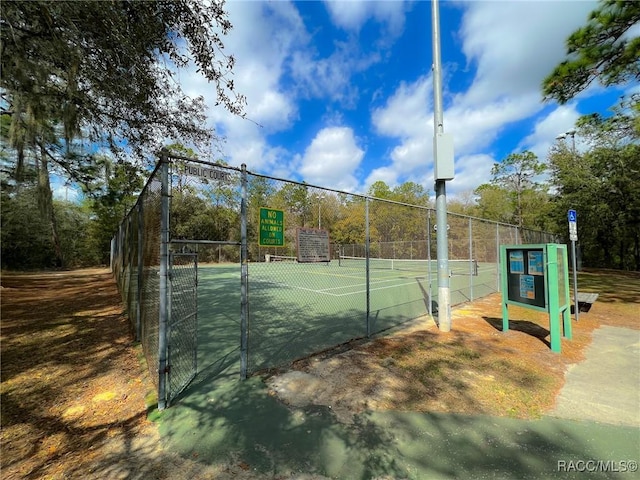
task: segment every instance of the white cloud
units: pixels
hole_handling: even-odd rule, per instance
[[[485,154],[478,154],[476,155],[470,155],[462,156],[456,159],[455,170],[455,178],[447,184],[449,185],[447,192],[453,195],[474,190],[480,185],[484,183],[488,183],[491,178],[491,170],[496,160],[492,156]]]
[[[237,59],[234,76],[237,91],[247,95],[247,115],[252,121],[237,119],[219,108],[211,108],[210,120],[226,138],[225,157],[233,166],[244,162],[252,170],[289,178],[303,178],[312,183],[355,191],[381,179],[391,186],[410,179],[432,189],[433,88],[431,74],[420,71],[417,78],[400,78],[393,93],[385,100],[383,94],[389,87],[388,80],[397,78],[394,72],[388,76],[373,69],[386,59],[382,43],[395,41],[402,32],[410,4],[399,2],[325,2],[331,21],[343,31],[336,32],[329,26],[302,18],[295,5],[288,2],[231,2],[226,5],[234,28],[225,41],[226,51]],[[462,10],[459,44],[442,49],[459,48],[466,57],[458,64],[446,57],[444,130],[454,136],[456,177],[449,188],[454,192],[468,191],[489,179],[494,156],[504,155],[502,136],[513,136],[514,125],[534,124],[536,116],[549,109],[541,102],[541,82],[565,56],[565,38],[585,22],[587,14],[597,5],[595,1],[567,2],[458,2]],[[602,91],[596,84],[578,98],[575,105],[556,108],[543,119],[538,121],[518,147],[530,149],[542,157],[557,134],[574,124],[580,99]],[[356,130],[367,143],[367,149],[353,131],[367,124],[352,113],[366,109],[365,94],[371,106],[370,131]],[[191,94],[205,94],[211,99],[214,93],[206,83],[190,78],[187,85]],[[315,123],[324,125],[303,152],[296,150]],[[372,28],[379,28],[379,36],[365,45],[359,37],[365,27],[368,35]],[[358,81],[372,71],[382,80],[364,85]],[[306,127],[301,136],[289,143],[286,137],[302,124]],[[365,158],[365,149],[383,157]],[[313,118],[304,110],[314,103]],[[306,22],[315,29],[307,32]]]
[[[542,81],[566,55],[565,41],[569,34],[584,24],[589,12],[596,6],[596,2],[589,1],[571,2],[551,2],[514,1],[510,2],[465,2],[466,9],[460,34],[463,42],[463,50],[469,62],[477,65],[476,77],[464,100],[471,104],[480,104],[504,97],[539,92]]]
[[[400,145],[394,148],[391,154],[391,158],[395,167],[399,169],[398,176],[411,173],[418,168],[422,168],[432,163],[433,137],[426,128],[424,134],[413,136],[405,141]]]
[[[398,139],[399,143],[389,151],[389,156],[391,163],[375,169],[368,176],[365,183],[369,185],[379,180],[383,181],[392,187],[402,182],[410,180],[431,188],[431,179],[426,175],[433,162],[433,115],[431,111],[432,95],[432,77],[429,75],[421,77],[413,83],[402,82],[394,93],[390,96],[385,105],[376,109],[372,113],[372,123],[375,131],[382,135]]]
[[[332,51],[325,58],[319,55],[296,7],[288,2],[230,2],[226,5],[233,28],[224,40],[226,54],[233,54],[236,60],[233,77],[236,91],[246,96],[247,104],[245,109],[248,121],[233,116],[215,104],[215,91],[193,71],[188,75],[182,74],[181,82],[187,93],[193,96],[203,94],[208,100],[210,122],[225,139],[225,159],[232,165],[247,164],[249,168],[266,173],[284,172],[292,174],[294,166],[290,163],[296,152],[287,152],[281,147],[269,145],[268,136],[290,130],[299,120],[300,99],[327,98],[327,112],[335,104],[347,109],[355,107],[360,92],[352,77],[355,72],[361,72],[381,60],[377,52],[362,53],[356,37],[343,41],[334,41]]]
[[[320,130],[302,156],[299,171],[304,180],[310,183],[322,186],[329,186],[340,190],[357,191],[359,184],[354,174],[359,167],[365,152],[359,147],[351,129],[346,127],[329,127]]]
[[[511,122],[515,122],[534,114],[543,107],[538,94],[531,93],[516,97],[510,97],[479,105],[469,105],[462,97],[445,112],[445,130],[451,133],[454,137],[456,154],[476,153],[487,147],[499,136],[502,129]]]
[[[364,0],[336,1],[330,0],[324,3],[330,15],[334,25],[349,31],[359,32],[363,26],[368,20],[372,19],[386,26],[389,34],[393,37],[400,34],[404,26],[407,3],[399,1],[376,1]]]
[[[188,74],[182,73],[180,80],[186,93],[192,96],[204,95],[207,100],[209,121],[226,140],[225,147],[226,160],[233,165],[247,164],[249,168],[271,171],[282,154],[281,149],[268,146],[265,135],[289,129],[298,116],[295,94],[281,84],[287,67],[286,63],[294,49],[309,42],[303,22],[294,6],[287,2],[230,2],[225,5],[233,28],[224,39],[226,55],[234,55],[236,60],[233,77],[236,91],[246,96],[247,102],[245,110],[248,120],[243,120],[230,114],[220,106],[216,106],[216,96],[213,87],[193,70]]]
[[[365,181],[364,190],[368,190],[368,186],[369,187],[374,183],[378,181],[382,181],[391,187],[398,186],[397,169],[390,167],[380,167],[371,171]]]
[[[456,166],[456,179],[450,183],[453,190],[459,192],[470,190],[488,181],[494,161],[492,155],[484,151],[493,145],[508,126],[533,117],[543,109],[540,86],[543,80],[565,56],[564,43],[569,34],[584,23],[586,16],[595,6],[595,2],[460,2],[465,9],[460,32],[463,53],[467,56],[467,69],[476,70],[471,85],[467,90],[459,92],[452,91],[453,81],[448,82],[449,104],[444,111],[444,130],[453,135]],[[390,150],[390,163],[372,172],[368,179],[385,177],[399,179],[421,172],[425,164],[432,166],[433,119],[432,106],[432,80],[430,76],[421,78],[413,83],[401,83],[384,106],[373,111],[372,123],[379,134],[397,138],[400,142]],[[556,115],[540,125],[524,143],[538,153],[543,151],[566,124],[575,122],[577,114],[572,106],[558,110]],[[442,76],[451,79],[464,73],[454,65],[446,65],[452,70]],[[552,129],[561,129],[545,138]]]
[[[424,134],[433,124],[433,117],[429,116],[431,105],[432,91],[432,76],[425,76],[412,83],[402,82],[383,107],[375,109],[372,113],[372,122],[375,129],[378,133],[388,136],[406,138]]]
[[[546,116],[538,120],[535,124],[533,132],[521,141],[521,148],[529,150],[536,154],[539,160],[545,160],[550,149],[557,140],[558,136],[566,132],[575,128],[575,124],[580,115],[576,108],[574,103],[557,107]]]
[[[374,52],[364,55],[359,51],[357,44],[353,43],[336,42],[334,51],[328,58],[316,58],[316,54],[311,50],[300,50],[293,53],[290,65],[292,75],[296,82],[295,88],[301,97],[308,98],[319,97],[331,99],[331,102],[338,103],[347,108],[353,108],[358,99],[359,91],[356,85],[350,82],[354,73],[363,71],[373,64],[380,61],[380,55]]]
[[[284,2],[230,2],[227,6],[229,10],[229,17],[234,27],[229,34],[226,46],[229,52],[235,56],[234,76],[236,89],[247,97],[247,117],[263,126],[269,131],[278,131],[289,127],[297,112],[294,97],[281,86],[281,79],[286,69],[286,62],[293,48],[299,44],[306,44],[308,37],[302,21],[294,7]]]

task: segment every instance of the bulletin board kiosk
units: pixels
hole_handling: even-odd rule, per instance
[[[539,311],[547,312],[549,316],[551,351],[556,352],[561,352],[560,322],[562,316],[563,336],[568,339],[572,338],[570,315],[569,284],[567,246],[558,244],[532,244],[528,245],[501,245],[500,250],[500,260],[503,324],[503,331],[509,331],[508,305],[517,305]]]

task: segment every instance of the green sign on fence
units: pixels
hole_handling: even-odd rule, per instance
[[[284,246],[284,212],[281,210],[260,207],[259,230],[259,246]]]

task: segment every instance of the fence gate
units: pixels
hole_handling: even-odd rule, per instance
[[[188,386],[197,373],[197,331],[198,327],[197,316],[197,253],[178,253],[172,252],[170,256],[169,267],[169,305],[167,361],[168,368],[167,389],[167,400],[168,404]]]

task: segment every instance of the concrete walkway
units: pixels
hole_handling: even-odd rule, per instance
[[[588,347],[585,353],[585,360],[578,364],[573,365],[566,375],[565,384],[558,397],[555,410],[549,414],[554,417],[577,420],[588,420],[605,423],[640,427],[640,331],[626,328],[603,326],[594,331],[592,343]]]

